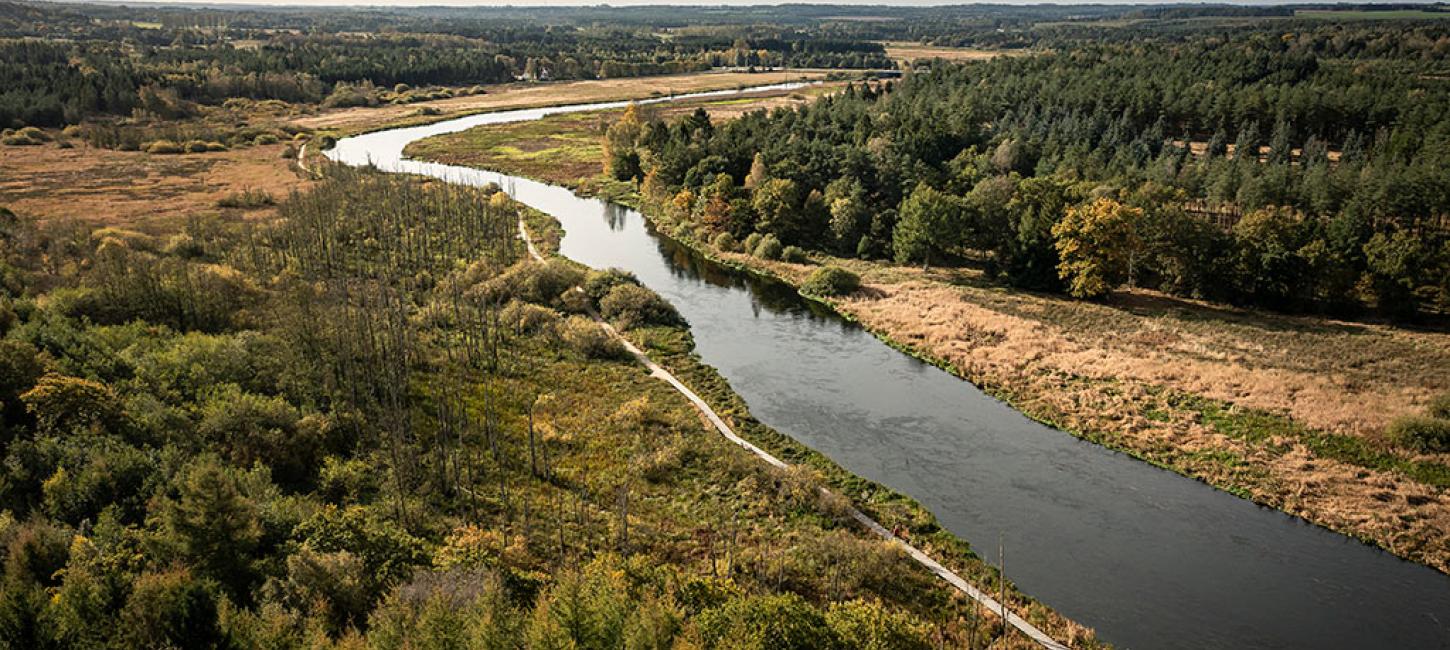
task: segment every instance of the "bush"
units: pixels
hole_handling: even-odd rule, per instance
[[[585,275],[576,267],[562,260],[551,260],[544,263],[522,262],[513,266],[498,276],[484,283],[480,288],[486,296],[492,298],[513,298],[537,304],[555,305],[563,293],[581,282]]]
[[[561,323],[559,329],[560,337],[568,347],[589,358],[600,359],[620,359],[626,357],[626,352],[622,345],[601,328],[598,324],[587,318],[578,316],[571,316]]]
[[[1450,420],[1450,393],[1443,393],[1432,398],[1426,409],[1425,414],[1430,417]]]
[[[603,316],[621,328],[628,329],[646,324],[673,326],[682,325],[683,321],[676,310],[655,292],[641,286],[632,284],[623,284],[613,288],[600,302],[600,311]]]
[[[1418,451],[1439,453],[1450,452],[1450,419],[1426,416],[1405,416],[1395,420],[1390,424],[1387,433],[1391,440],[1404,447]]]
[[[185,153],[203,153],[208,150],[207,145],[205,142],[198,140],[192,140],[185,143],[184,147]]]
[[[512,301],[500,312],[500,318],[503,324],[518,333],[533,333],[552,328],[559,319],[558,314],[551,309],[520,301]]]
[[[638,279],[631,273],[617,268],[611,268],[600,271],[591,271],[582,286],[585,293],[596,303],[604,299],[614,288],[624,285],[639,285]]]
[[[744,239],[742,247],[743,252],[750,254],[754,254],[754,252],[759,245],[763,237],[758,233],[751,233]]]
[[[784,248],[782,252],[782,259],[787,262],[799,264],[804,264],[810,261],[803,249],[797,246],[791,245]]]
[[[204,143],[205,150],[209,152],[219,152],[228,150],[228,146],[223,143],[218,141],[209,141]]]
[[[325,151],[333,148],[337,144],[337,139],[334,135],[328,134],[323,134],[317,140],[319,149]]]
[[[30,126],[22,128],[15,134],[21,136],[40,142],[45,142],[51,140],[50,136],[38,127]]]
[[[827,624],[840,638],[845,647],[856,648],[889,648],[901,650],[927,650],[933,647],[928,625],[906,613],[889,610],[878,601],[859,600],[831,603],[826,614]]]
[[[766,260],[779,260],[784,252],[780,240],[773,235],[765,235],[760,241],[757,247],[753,249],[754,256]]]
[[[144,145],[143,149],[146,153],[157,154],[178,154],[183,153],[183,147],[179,144],[173,141],[163,139],[150,142]]]
[[[801,288],[803,292],[814,295],[831,297],[848,294],[858,289],[861,281],[857,275],[847,270],[836,267],[824,267],[814,271],[807,279]]]
[[[838,640],[822,614],[796,593],[734,598],[723,606],[703,611],[696,621],[708,648],[728,640],[731,648],[768,649],[778,650],[827,648],[839,646]]]
[[[264,133],[256,136],[253,141],[253,144],[258,145],[270,145],[279,143],[279,138],[275,135],[270,133]]]
[[[714,247],[719,250],[727,252],[734,252],[737,248],[737,243],[733,235],[727,232],[723,232],[716,236],[713,242]]]
[[[239,192],[229,193],[218,200],[217,207],[228,208],[255,209],[275,205],[275,199],[271,194],[263,190],[250,188]]]
[[[13,134],[0,138],[0,143],[10,146],[29,146],[43,144],[39,141],[19,134]]]

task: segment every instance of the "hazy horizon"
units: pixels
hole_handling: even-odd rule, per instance
[[[154,5],[213,5],[262,6],[407,7],[411,8],[432,6],[521,8],[542,7],[595,7],[678,6],[699,7],[722,6],[831,5],[859,7],[914,7],[992,5],[1030,6],[1034,5],[1083,6],[1160,5],[1240,5],[1249,6],[1317,4],[1365,5],[1444,4],[1435,0],[1367,0],[1359,2],[1315,2],[1308,0],[1187,0],[1172,2],[1153,0],[1118,0],[1106,2],[1095,0],[1062,0],[1051,2],[1036,0],[997,0],[986,2],[965,2],[949,0],[800,0],[714,0],[703,3],[683,2],[679,0],[611,0],[607,2],[584,0],[525,0],[521,2],[486,0],[405,0],[401,1],[339,0],[147,0],[129,3],[124,0],[54,0],[64,3],[116,4],[137,6]]]

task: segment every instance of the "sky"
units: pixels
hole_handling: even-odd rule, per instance
[[[706,2],[691,2],[686,0],[569,0],[216,0],[197,2],[187,0],[139,0],[134,4],[199,4],[266,5],[351,6],[512,6],[518,7],[537,6],[579,6],[702,5],[772,5],[787,3],[782,0],[710,0]],[[1077,4],[1227,4],[1258,5],[1330,3],[1335,0],[1254,0],[1250,1],[1214,0],[1060,0],[1048,3],[1037,0],[991,0],[988,4],[1008,4],[1015,5],[1048,4],[1072,5]],[[824,4],[866,6],[923,6],[976,4],[980,3],[957,0],[789,0],[789,4]],[[1360,0],[1352,4],[1433,4],[1435,0]]]

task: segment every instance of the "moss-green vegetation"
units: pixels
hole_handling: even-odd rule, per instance
[[[860,279],[856,274],[841,268],[827,266],[813,271],[800,288],[803,292],[817,296],[836,297],[848,294],[857,290],[860,285]]]
[[[484,191],[346,171],[281,204],[279,223],[241,227],[196,221],[180,246],[160,246],[147,237],[8,224],[0,347],[0,411],[6,443],[0,540],[6,555],[0,640],[15,647],[163,643],[180,646],[377,647],[411,647],[422,638],[533,647],[562,643],[604,648],[651,639],[650,648],[680,641],[743,647],[852,647],[873,641],[896,647],[983,647],[994,640],[995,623],[891,546],[869,537],[818,492],[813,471],[776,472],[705,428],[689,402],[615,352],[600,327],[577,314],[584,296],[656,352],[704,378],[673,309],[623,275],[584,272],[570,262],[521,263],[517,204]],[[889,522],[915,521],[919,542],[971,556],[912,507],[877,495],[868,506]],[[840,484],[861,486],[821,459],[796,450]],[[1061,620],[1033,604],[1034,618],[1063,630]],[[711,401],[738,400],[717,380]],[[974,574],[990,580],[991,570],[972,562]],[[68,261],[38,254],[65,249]]]

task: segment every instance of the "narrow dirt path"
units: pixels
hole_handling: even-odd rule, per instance
[[[973,586],[959,575],[944,566],[916,547],[897,536],[854,506],[848,506],[850,516],[879,537],[900,544],[912,559],[994,614],[1004,618],[1017,630],[1049,650],[1069,650],[1068,646],[1060,643],[1043,631],[1005,607],[1001,602]],[[606,332],[619,341],[640,364],[650,371],[650,375],[666,382],[695,406],[722,436],[774,467],[786,470],[790,465],[741,437],[716,413],[710,405],[663,367],[653,361],[591,308],[588,313]],[[519,237],[525,243],[529,256],[542,263],[546,259],[537,248],[528,232],[524,220],[518,221]],[[819,488],[823,494],[832,494],[826,488]]]

